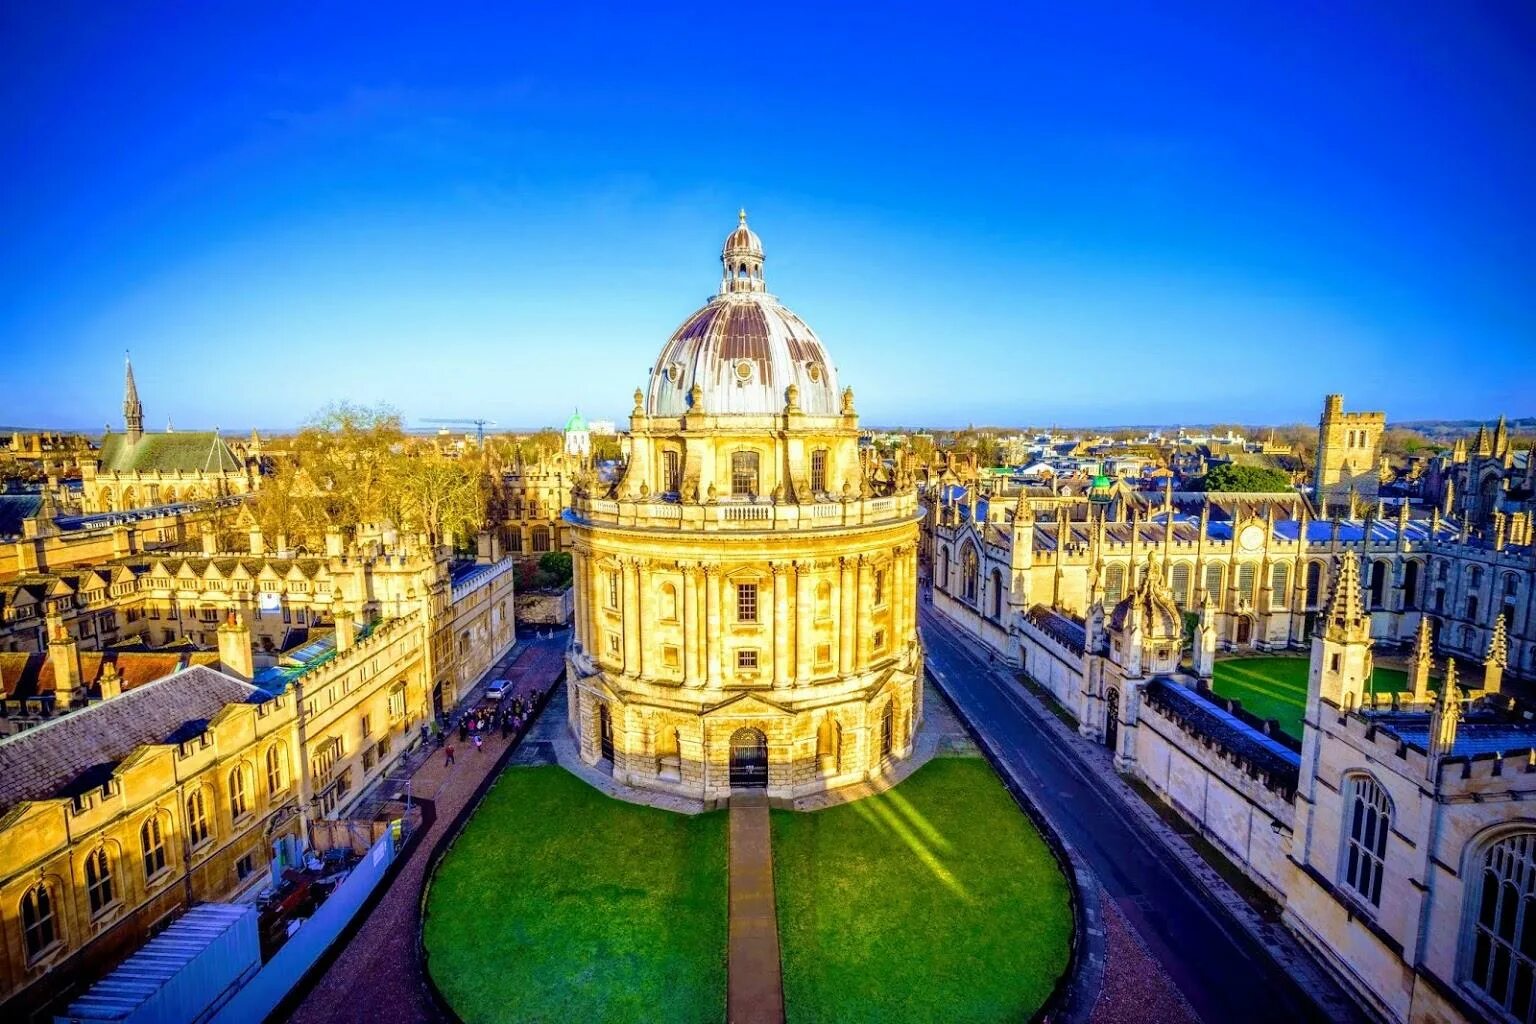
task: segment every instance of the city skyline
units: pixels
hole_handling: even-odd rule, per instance
[[[942,24],[787,11],[806,31],[772,39],[670,10],[638,19],[482,12],[473,23],[360,26],[343,10],[296,17],[181,11],[174,21],[119,12],[73,23],[45,10],[7,12],[15,77],[0,99],[10,136],[34,141],[11,167],[1,208],[10,239],[0,265],[8,424],[91,429],[120,422],[121,354],[133,350],[151,425],[291,429],[330,401],[388,402],[407,418],[483,417],[521,426],[562,423],[572,407],[622,420],[622,397],[646,381],[646,358],[716,281],[710,247],[744,205],[767,247],[767,285],[823,333],[869,424],[1312,423],[1321,394],[1337,391],[1396,420],[1528,417],[1536,307],[1522,244],[1534,219],[1527,189],[1536,149],[1520,130],[1534,74],[1518,53],[1529,15],[1511,7],[1494,17],[1443,11],[1411,22],[1386,12],[1331,12],[1326,36],[1300,18],[1208,11],[1180,22],[1130,14],[1109,25],[1063,12],[968,11]],[[706,53],[728,71],[722,83],[675,64],[676,53]],[[537,39],[576,37],[582,48],[540,50]]]

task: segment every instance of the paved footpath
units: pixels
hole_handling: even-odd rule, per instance
[[[1110,768],[1103,748],[1074,735],[1010,677],[981,659],[969,641],[924,603],[919,615],[929,668],[960,711],[971,719],[997,754],[1001,769],[1012,777],[1081,856],[1101,884],[1109,910],[1122,920],[1109,922],[1113,946],[1145,951],[1143,961],[1169,980],[1196,1017],[1208,1024],[1364,1020],[1354,1005],[1277,923],[1239,922],[1252,912]],[[1122,989],[1114,975],[1135,955],[1107,965],[1103,999]],[[1151,1019],[1131,1007],[1130,1019]],[[1124,1019],[1112,1014],[1095,1015],[1095,1020]],[[1266,949],[1253,934],[1262,934]]]
[[[763,792],[737,792],[730,797],[729,824],[729,918],[727,1024],[784,1024],[784,1006],[773,875],[769,805]]]
[[[427,861],[438,838],[452,828],[485,777],[492,772],[509,743],[493,730],[478,753],[471,744],[458,744],[456,731],[448,739],[456,748],[456,765],[447,768],[442,751],[428,758],[411,778],[415,797],[432,801],[436,816],[415,845],[387,891],[288,1018],[296,1024],[410,1024],[442,1020],[427,990],[417,949],[421,896],[426,880]],[[553,639],[522,638],[515,654],[492,669],[487,678],[502,676],[553,684],[562,670],[567,636],[558,633]]]

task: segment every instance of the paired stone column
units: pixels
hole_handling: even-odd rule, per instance
[[[874,568],[868,557],[860,555],[856,561],[857,584],[857,607],[854,618],[855,626],[855,667],[858,672],[863,672],[867,669],[872,643],[873,630],[867,627],[871,620],[873,611],[873,574]]]
[[[705,575],[706,607],[707,681],[710,688],[718,688],[721,684],[722,643],[721,628],[722,577],[718,566],[705,565],[701,568]]]
[[[795,680],[802,686],[809,681],[813,671],[812,628],[815,612],[812,588],[812,563],[802,561],[795,563],[796,581],[795,616]]]
[[[578,612],[574,617],[575,640],[580,649],[590,654],[591,650],[588,625],[586,615],[587,608],[590,603],[591,589],[587,582],[588,570],[588,561],[585,555],[578,551],[573,553],[573,587],[579,605]]]
[[[623,667],[624,674],[631,676],[638,675],[640,670],[639,656],[638,573],[638,562],[634,559],[625,559],[621,564],[622,577],[621,600],[622,609]]]
[[[685,686],[696,687],[702,683],[703,647],[702,629],[704,618],[701,602],[700,569],[694,565],[686,565],[683,570],[683,600],[684,644],[683,661]]]
[[[773,679],[775,687],[785,687],[789,677],[789,613],[788,602],[789,580],[785,577],[793,571],[793,564],[774,562],[771,566],[773,581],[773,660]]]
[[[645,559],[635,560],[636,586],[636,616],[633,624],[638,650],[638,674],[642,677],[648,676],[650,672],[649,660],[648,625],[653,611],[649,597],[651,586],[651,563]]]
[[[838,599],[839,673],[845,675],[854,671],[854,649],[858,626],[855,620],[856,580],[856,559],[851,556],[844,556],[839,559],[840,574],[839,579]]]

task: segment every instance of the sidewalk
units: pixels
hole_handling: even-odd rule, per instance
[[[729,824],[729,914],[727,1024],[784,1024],[784,1001],[774,886],[770,820],[767,797],[760,791],[738,791],[730,797]]]
[[[452,831],[483,781],[496,770],[519,737],[504,739],[495,730],[487,733],[483,749],[477,752],[471,744],[459,744],[454,732],[448,741],[456,747],[456,764],[447,767],[443,751],[433,750],[410,776],[413,800],[426,804],[435,812],[424,819],[424,829],[391,885],[287,1019],[302,1024],[397,1024],[411,1024],[442,1019],[427,989],[418,949],[421,901],[432,851],[440,836]],[[551,640],[523,639],[512,656],[492,669],[486,678],[503,675],[556,682],[563,667],[564,635]],[[404,786],[403,772],[396,784]]]

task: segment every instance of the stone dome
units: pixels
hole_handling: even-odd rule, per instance
[[[1115,606],[1108,617],[1108,628],[1118,632],[1126,629],[1133,609],[1138,612],[1144,635],[1148,640],[1181,638],[1183,626],[1181,614],[1161,575],[1161,570],[1150,564],[1145,577],[1132,593]]]
[[[800,410],[809,415],[838,416],[841,405],[835,370],[821,341],[805,322],[766,291],[762,277],[763,253],[760,239],[747,225],[744,210],[737,228],[728,236],[722,250],[723,277],[719,294],[685,320],[664,346],[652,371],[644,409],[651,416],[681,416],[690,410],[694,385],[700,388],[700,406],[709,414],[765,415],[782,413],[789,385],[796,385]]]

